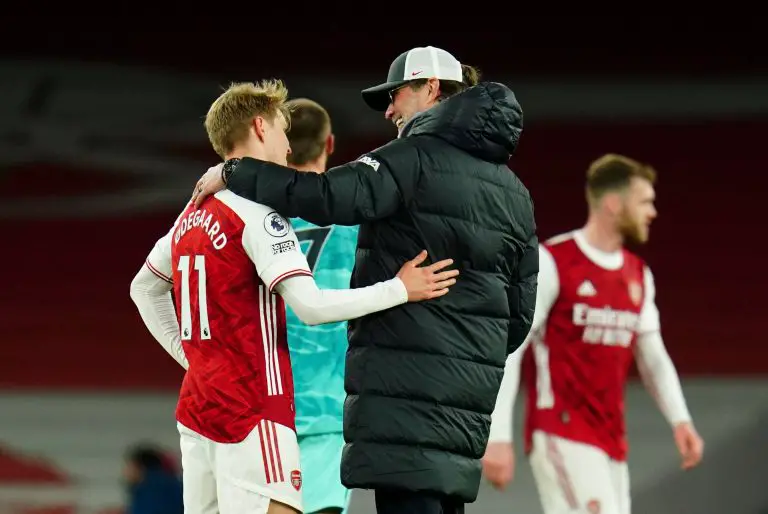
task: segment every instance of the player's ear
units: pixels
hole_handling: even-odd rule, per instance
[[[252,119],[252,123],[255,133],[259,139],[262,143],[265,139],[266,120],[262,116],[258,116]]]
[[[325,147],[326,155],[330,156],[331,155],[332,155],[335,149],[335,137],[333,133],[330,133],[327,138],[326,141]]]
[[[620,213],[622,209],[623,197],[620,193],[616,192],[607,192],[604,196],[602,201],[604,205],[608,210],[611,214],[616,215]]]

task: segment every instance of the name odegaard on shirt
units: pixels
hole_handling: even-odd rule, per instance
[[[180,220],[179,225],[174,236],[174,244],[178,244],[180,240],[187,232],[193,228],[202,228],[208,236],[216,250],[220,250],[225,247],[228,241],[226,234],[221,231],[221,227],[218,221],[213,220],[213,215],[204,209],[200,209],[189,213],[190,214]]]

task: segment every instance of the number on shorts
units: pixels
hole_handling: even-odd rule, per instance
[[[192,323],[190,289],[190,256],[180,256],[177,270],[181,273],[181,340],[189,340],[192,338]],[[201,255],[195,255],[193,266],[198,275],[198,284],[197,293],[200,334],[200,340],[206,340],[211,339],[211,333],[209,324],[207,304],[205,256]]]

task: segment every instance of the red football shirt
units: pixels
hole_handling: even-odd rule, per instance
[[[287,339],[284,301],[272,290],[281,280],[299,274],[310,275],[309,268],[289,221],[267,207],[241,198],[228,191],[222,191],[209,198],[197,209],[190,203],[180,216],[169,233],[158,242],[146,262],[153,272],[172,282],[183,347],[190,365],[181,388],[176,415],[181,424],[214,441],[226,443],[242,441],[263,418],[295,429],[292,374]]]
[[[624,390],[637,333],[658,329],[658,313],[652,298],[646,298],[648,287],[652,288],[652,275],[640,258],[626,250],[607,255],[590,247],[576,235],[570,234],[543,244],[542,256],[547,256],[549,263],[542,259],[540,285],[556,283],[556,291],[545,321],[531,338],[531,347],[524,361],[523,375],[527,385],[527,397],[525,430],[527,450],[531,447],[533,430],[539,430],[601,448],[613,459],[625,460],[627,452],[624,412]]]

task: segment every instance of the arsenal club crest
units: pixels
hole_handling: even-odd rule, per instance
[[[302,476],[300,471],[298,470],[293,470],[292,472],[291,470],[290,478],[292,486],[298,491],[300,490],[302,483]]]
[[[636,281],[630,281],[628,286],[628,290],[629,296],[632,302],[636,305],[640,305],[642,300],[643,292],[642,286]]]

